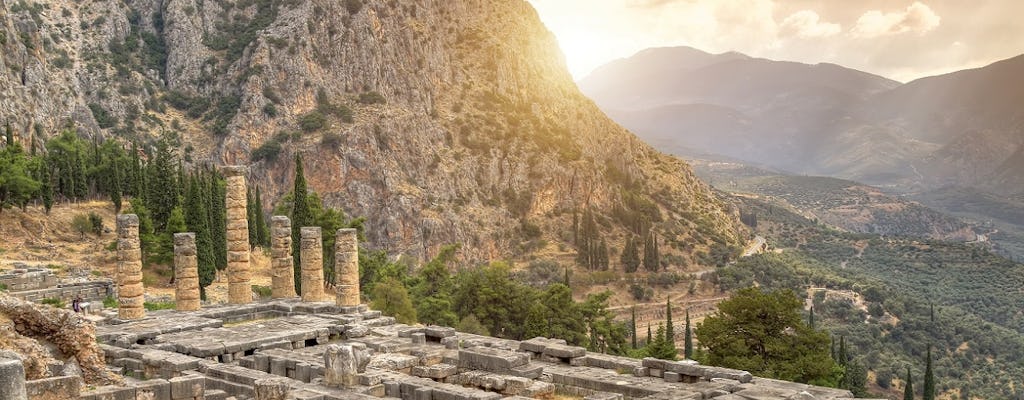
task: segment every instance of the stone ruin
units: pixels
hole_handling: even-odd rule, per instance
[[[485,400],[563,397],[593,400],[645,399],[800,400],[853,398],[849,391],[755,377],[744,371],[700,365],[692,361],[642,360],[591,352],[558,339],[538,338],[518,341],[461,333],[449,327],[404,325],[359,303],[356,231],[345,229],[335,232],[336,287],[333,301],[324,301],[320,228],[301,227],[303,298],[295,297],[290,248],[290,222],[284,217],[272,218],[273,300],[254,302],[235,298],[228,305],[199,307],[194,235],[175,234],[175,269],[179,309],[143,313],[135,310],[135,264],[137,248],[137,218],[129,214],[118,218],[118,285],[124,295],[118,300],[122,309],[97,324],[92,345],[104,360],[97,363],[124,376],[123,381],[86,377],[87,386],[75,375],[25,380],[27,362],[0,354],[0,400],[107,399],[129,400],[238,399],[275,400],[350,400],[390,398],[409,400]],[[235,284],[248,286],[248,265],[235,257]],[[318,296],[304,296],[307,289]]]

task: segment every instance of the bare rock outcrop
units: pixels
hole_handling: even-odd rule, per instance
[[[4,294],[0,294],[0,313],[12,322],[15,333],[23,338],[36,342],[43,341],[53,344],[64,356],[75,358],[82,372],[82,378],[89,384],[107,384],[123,382],[121,378],[106,369],[103,353],[96,342],[95,327],[93,323],[70,311],[24,301]],[[43,353],[39,351],[40,347],[30,345],[26,348],[18,347],[9,350],[22,355],[26,358],[32,359]],[[29,361],[26,365],[26,375],[31,379],[41,373],[39,364],[47,362],[45,356],[39,358],[39,362]],[[13,343],[29,343],[22,338]],[[8,332],[0,335],[10,337]],[[0,344],[9,343],[0,340]]]

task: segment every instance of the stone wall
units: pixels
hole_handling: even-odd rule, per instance
[[[0,285],[6,286],[9,292],[20,291],[35,290],[53,288],[58,285],[58,279],[49,269],[33,268],[26,269],[15,269],[8,273],[0,275]]]
[[[28,301],[37,302],[47,298],[57,298],[69,304],[77,297],[81,297],[84,301],[100,303],[107,297],[117,297],[117,292],[116,287],[113,281],[106,280],[63,285],[54,288],[14,292],[7,292],[10,296]]]

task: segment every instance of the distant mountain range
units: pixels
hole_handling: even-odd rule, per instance
[[[703,153],[713,153],[798,174],[826,175],[864,182],[899,192],[920,192],[946,187],[972,187],[1005,195],[1019,195],[1024,189],[1024,105],[1024,55],[982,67],[903,83],[833,64],[806,64],[756,58],[737,53],[711,54],[687,47],[649,49],[601,67],[578,84],[608,115],[663,151],[685,156]]]

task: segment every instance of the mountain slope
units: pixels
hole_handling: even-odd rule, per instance
[[[699,262],[698,255],[714,246],[736,246],[742,234],[730,207],[699,181],[685,163],[659,153],[613,122],[577,90],[565,68],[555,40],[525,1],[389,1],[265,0],[231,1],[143,0],[130,2],[53,0],[37,2],[5,2],[0,9],[0,26],[7,40],[0,42],[0,118],[11,121],[20,142],[36,146],[66,123],[91,136],[146,140],[159,132],[175,132],[182,141],[182,156],[196,164],[247,163],[255,149],[281,147],[281,152],[262,152],[250,175],[271,202],[291,189],[292,154],[303,154],[308,182],[329,204],[366,218],[371,246],[415,257],[430,257],[444,243],[462,242],[466,262],[525,257],[529,252],[573,241],[572,216],[593,208],[611,248],[619,247],[636,221],[650,221],[687,264]]]
[[[1011,194],[1019,192],[1024,176],[1013,156],[1024,146],[1024,113],[1018,105],[1024,100],[1024,85],[1017,77],[1024,69],[1024,56],[1001,61],[985,67],[917,80],[903,85],[879,77],[827,64],[812,65],[747,58],[708,62],[716,56],[688,51],[685,56],[701,61],[701,67],[694,69],[683,63],[671,69],[641,65],[652,60],[667,61],[649,55],[617,61],[609,65],[632,65],[634,70],[659,71],[645,79],[661,82],[661,86],[608,83],[613,78],[597,72],[580,84],[608,113],[643,137],[655,137],[663,143],[670,134],[683,146],[781,168],[797,173],[831,175],[905,191],[926,190],[952,184]],[[663,107],[703,106],[708,103],[731,111],[711,125],[693,117],[694,112],[678,112],[671,116],[661,111]],[[636,122],[657,111],[658,117],[644,124]],[[677,151],[670,145],[663,150]]]

